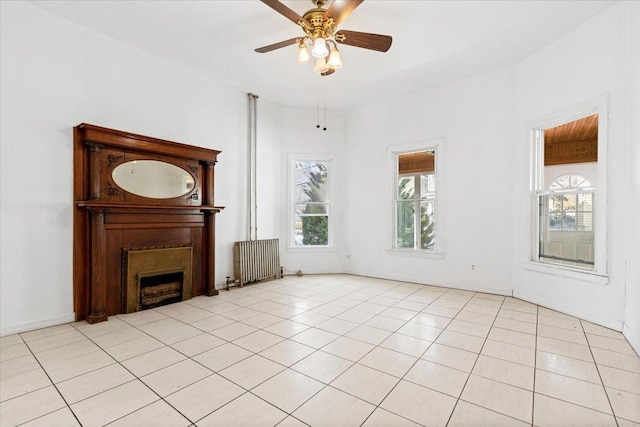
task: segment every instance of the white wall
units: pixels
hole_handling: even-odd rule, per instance
[[[346,240],[348,244],[344,270],[357,274],[507,294],[511,294],[512,213],[511,194],[513,145],[512,128],[514,117],[514,75],[512,69],[506,69],[403,97],[349,111],[347,125],[347,179]],[[392,162],[388,146],[427,140],[444,137],[444,173],[437,178],[443,180],[444,189],[437,202],[444,203],[444,259],[402,255],[389,250],[392,245]],[[476,271],[471,271],[470,264],[476,264]]]
[[[344,256],[345,234],[344,222],[345,202],[345,169],[349,168],[345,154],[345,117],[342,112],[326,111],[326,122],[322,110],[320,114],[321,127],[326,124],[327,131],[316,128],[318,111],[309,110],[280,109],[278,129],[280,130],[281,150],[279,167],[280,189],[280,208],[278,212],[280,220],[281,262],[287,274],[301,270],[303,274],[328,273],[342,272],[342,260]],[[287,198],[289,164],[289,156],[293,154],[328,155],[335,156],[332,166],[333,178],[332,216],[331,221],[333,243],[332,248],[288,248],[290,209]]]
[[[514,214],[515,239],[513,264],[514,268],[514,292],[516,296],[618,329],[622,327],[626,253],[625,255],[626,213],[629,200],[627,128],[628,124],[627,93],[627,59],[629,54],[627,42],[628,27],[626,3],[616,4],[528,58],[516,67],[516,104],[517,112],[514,145]],[[601,95],[607,93],[609,101],[608,161],[607,165],[608,191],[608,240],[609,280],[606,285],[590,282],[586,276],[570,278],[529,269],[531,244],[529,176],[530,155],[528,123]]]
[[[246,96],[213,80],[177,67],[154,56],[111,39],[26,2],[3,2],[1,6],[1,164],[1,230],[0,321],[2,334],[73,320],[72,257],[72,127],[83,122],[221,150],[216,170],[216,204],[228,206],[217,218],[217,260],[216,282],[221,285],[232,268],[231,242],[242,236],[243,226],[246,143]]]
[[[629,74],[630,80],[629,100],[630,112],[629,153],[627,157],[629,166],[629,190],[628,195],[629,205],[625,210],[627,216],[626,220],[627,241],[626,248],[627,254],[626,258],[627,264],[625,314],[623,332],[638,354],[640,354],[640,223],[638,219],[640,211],[640,2],[629,2],[630,18],[629,28],[630,32],[630,70]]]

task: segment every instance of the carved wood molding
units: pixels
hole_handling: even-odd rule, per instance
[[[214,169],[219,151],[101,127],[83,123],[74,128],[74,308],[77,320],[85,319],[90,322],[100,322],[121,311],[122,292],[121,253],[124,247],[157,247],[190,245],[193,249],[193,295],[215,295],[215,215],[225,208],[214,205]],[[185,195],[166,199],[147,198],[127,191],[116,184],[111,176],[115,166],[133,160],[155,160],[176,165],[194,176],[194,188]]]

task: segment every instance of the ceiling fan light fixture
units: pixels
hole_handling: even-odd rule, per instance
[[[340,56],[340,53],[337,47],[337,46],[334,45],[331,50],[328,61],[327,62],[328,67],[335,69],[340,68],[341,68],[343,64],[342,64]]]
[[[337,43],[386,53],[392,45],[392,36],[338,29],[338,26],[365,0],[309,0],[316,6],[300,15],[284,4],[285,0],[259,0],[301,28],[305,36],[291,38],[283,41],[255,49],[259,53],[264,53],[296,44],[298,48],[297,63],[307,63],[312,57],[317,59],[313,70],[323,76],[330,75],[343,66],[338,48]],[[331,4],[326,8],[322,8],[326,3]]]
[[[308,48],[306,44],[303,39],[303,41],[301,41],[299,45],[298,50],[297,62],[300,63],[305,63],[309,61],[310,57],[310,53]]]
[[[325,40],[321,37],[319,37],[314,40],[314,45],[311,51],[311,53],[314,57],[319,58],[323,57],[322,58],[326,57],[329,53]]]
[[[328,66],[324,57],[320,57],[316,59],[316,64],[314,68],[314,72],[321,74],[326,72],[329,70],[329,66]]]

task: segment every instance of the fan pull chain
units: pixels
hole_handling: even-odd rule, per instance
[[[316,128],[320,129],[320,123],[319,125],[320,119],[320,90],[318,87],[317,94],[317,117],[316,124],[317,122]]]
[[[323,131],[325,131],[327,130],[326,123],[326,85],[324,88],[323,111],[323,122],[324,126],[323,127]]]
[[[316,128],[319,129],[321,128],[320,121],[320,89],[318,86],[317,93],[317,107]],[[327,130],[326,123],[326,87],[324,88],[323,109],[323,125],[322,130],[325,131]]]

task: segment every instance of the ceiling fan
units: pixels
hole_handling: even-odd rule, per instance
[[[302,17],[278,0],[260,0],[264,3],[302,28],[306,35],[255,49],[259,53],[264,53],[298,43],[298,62],[303,63],[308,61],[312,56],[316,58],[315,71],[323,76],[333,74],[342,64],[337,44],[341,44],[383,52],[389,51],[392,41],[392,36],[345,30],[339,30],[335,28],[365,0],[335,0],[326,10],[322,7],[328,0],[311,0],[316,7],[306,11]]]

